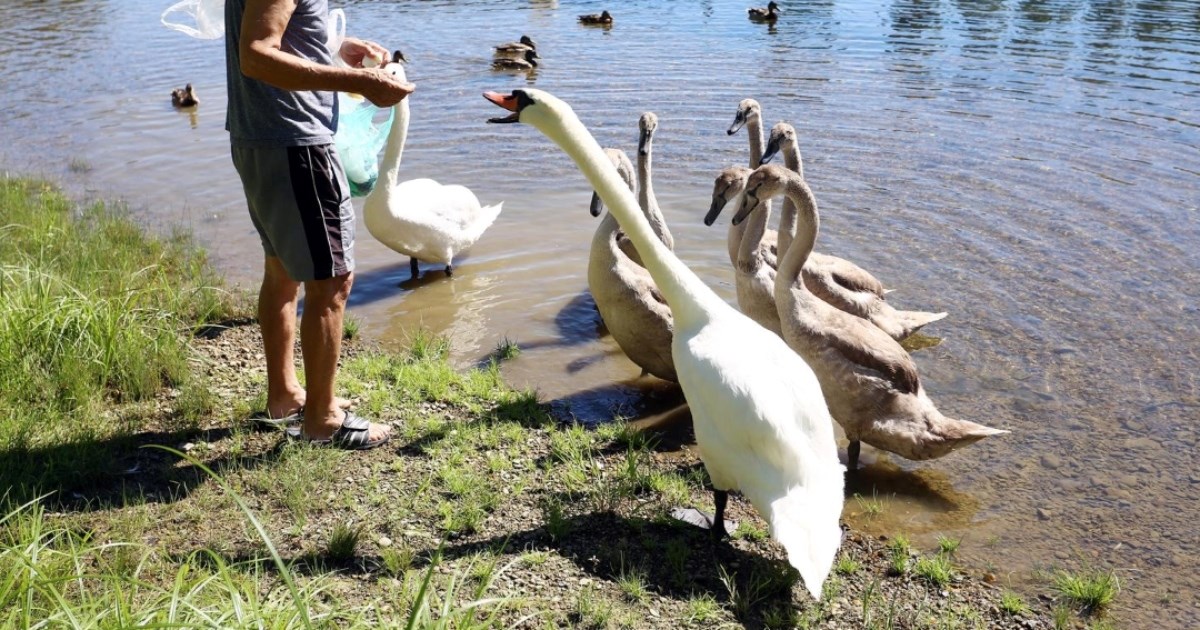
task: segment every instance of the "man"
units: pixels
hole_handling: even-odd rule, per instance
[[[386,60],[389,52],[378,44],[348,38],[336,52],[349,67],[335,67],[327,42],[328,0],[225,0],[228,105],[227,120],[233,162],[241,177],[252,220],[263,242],[265,262],[258,307],[268,374],[267,417],[297,419],[302,412],[302,423],[296,435],[311,441],[352,449],[369,449],[388,441],[390,429],[357,416],[335,397],[335,380],[345,304],[353,283],[354,212],[345,175],[332,141],[336,122],[336,91],[358,92],[380,108],[394,105],[415,89],[378,68],[362,68],[364,57]],[[293,354],[300,284],[305,288],[305,312],[299,326],[307,387],[301,387],[296,375]]]

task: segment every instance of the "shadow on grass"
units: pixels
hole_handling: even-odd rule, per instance
[[[646,592],[681,601],[707,594],[724,605],[746,628],[767,628],[763,616],[786,611],[798,612],[812,602],[802,590],[798,575],[785,561],[769,559],[753,551],[741,550],[728,541],[713,545],[708,532],[679,522],[623,517],[610,511],[572,516],[558,522],[500,536],[413,550],[412,561],[405,570],[426,570],[436,557],[442,563],[481,554],[518,553],[522,550],[552,550],[595,579],[624,584],[636,583]],[[322,553],[309,553],[284,559],[293,573],[312,577],[334,572],[369,580],[392,579],[381,555],[361,554],[348,559],[334,559]],[[266,571],[276,571],[268,556],[218,554],[226,563],[251,565]],[[629,598],[633,589],[621,586]],[[510,572],[523,570],[519,562]],[[178,558],[185,559],[189,554],[181,553]]]
[[[9,499],[20,502],[51,492],[41,503],[48,509],[65,512],[85,512],[112,509],[152,502],[171,503],[185,498],[208,479],[202,471],[169,453],[147,446],[158,445],[179,448],[188,443],[209,444],[227,441],[234,432],[231,428],[222,428],[168,432],[148,431],[120,435],[108,439],[84,441],[30,449],[16,449],[0,452],[0,487],[9,488]],[[270,433],[247,434],[247,445],[237,453],[219,453],[202,462],[215,470],[254,469],[276,460],[284,442]]]

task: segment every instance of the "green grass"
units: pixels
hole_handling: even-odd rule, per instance
[[[956,553],[961,544],[961,539],[950,538],[939,534],[937,540],[939,548],[939,553],[946,555],[952,555]]]
[[[1001,596],[999,605],[1001,610],[1010,615],[1019,616],[1029,612],[1030,608],[1026,601],[1019,595],[1010,591],[1004,591]]]
[[[887,546],[889,551],[889,571],[896,575],[904,575],[908,573],[910,566],[911,545],[907,537],[902,534],[897,534],[889,541]]]
[[[834,565],[835,572],[841,575],[852,575],[857,573],[861,568],[861,564],[849,556],[843,555],[837,558]]]
[[[361,331],[361,324],[356,318],[348,314],[343,317],[343,339],[348,340],[352,340],[357,338]]]
[[[862,511],[868,517],[874,517],[880,515],[883,510],[883,504],[873,488],[871,498],[868,499],[857,493],[853,496]]]
[[[235,314],[235,300],[206,265],[205,257],[184,234],[153,239],[119,209],[99,203],[79,208],[46,184],[0,177],[0,383],[0,452],[0,487],[13,487],[13,499],[27,499],[44,491],[77,489],[117,474],[113,448],[142,427],[153,411],[129,405],[150,399],[166,388],[178,388],[185,399],[177,418],[159,418],[167,431],[192,429],[214,403],[204,381],[194,378],[188,365],[188,333],[197,326]],[[124,418],[102,412],[113,401],[130,407]]]
[[[618,585],[626,598],[631,602],[644,604],[648,602],[650,594],[646,584],[644,572],[638,569],[622,570],[617,580]]]
[[[350,526],[344,523],[338,523],[331,533],[326,548],[326,555],[332,561],[339,563],[346,563],[354,559],[362,533],[361,528]]]
[[[511,340],[506,336],[498,344],[492,355],[497,361],[505,361],[514,359],[520,355],[521,351],[520,347],[516,342]]]
[[[705,593],[692,596],[687,600],[686,611],[686,619],[689,623],[702,624],[718,617],[721,611],[721,607],[719,603],[713,595]]]
[[[949,584],[953,576],[953,568],[947,555],[939,553],[931,556],[921,556],[912,566],[913,573],[918,577],[937,587],[944,587]]]
[[[1097,612],[1102,611],[1112,604],[1120,590],[1119,580],[1112,571],[1093,570],[1089,569],[1076,574],[1061,570],[1054,578],[1054,589],[1069,602],[1086,612]]]

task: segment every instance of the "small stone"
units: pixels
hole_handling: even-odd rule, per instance
[[[181,450],[184,452],[189,452],[195,448],[195,444],[190,442],[181,445]]]
[[[1054,454],[1047,453],[1041,456],[1041,463],[1043,467],[1053,470],[1061,467],[1062,463],[1061,458]]]
[[[1134,449],[1149,449],[1156,448],[1159,444],[1152,439],[1147,437],[1141,437],[1139,438],[1131,438],[1126,440],[1124,444],[1125,448]]]
[[[1106,487],[1109,485],[1109,481],[1103,477],[1098,475],[1094,475],[1089,479],[1092,485],[1100,487]]]
[[[1046,521],[1050,520],[1052,517],[1052,513],[1049,509],[1039,507],[1036,511],[1036,514],[1039,520]]]
[[[1053,553],[1056,559],[1062,560],[1066,560],[1070,558],[1070,554],[1063,550],[1059,550]]]
[[[386,536],[380,536],[377,542],[379,546],[384,547],[388,547],[394,544],[392,540]]]
[[[1130,474],[1126,474],[1121,476],[1119,480],[1121,484],[1126,487],[1131,487],[1139,485],[1139,478],[1135,475]]]
[[[1105,493],[1108,498],[1117,500],[1132,501],[1132,496],[1129,491],[1119,488],[1110,487],[1105,489]]]

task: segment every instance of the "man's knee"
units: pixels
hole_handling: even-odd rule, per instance
[[[321,280],[313,280],[305,283],[305,291],[306,309],[319,305],[336,308],[343,308],[349,296],[353,282],[353,271],[343,275]]]

